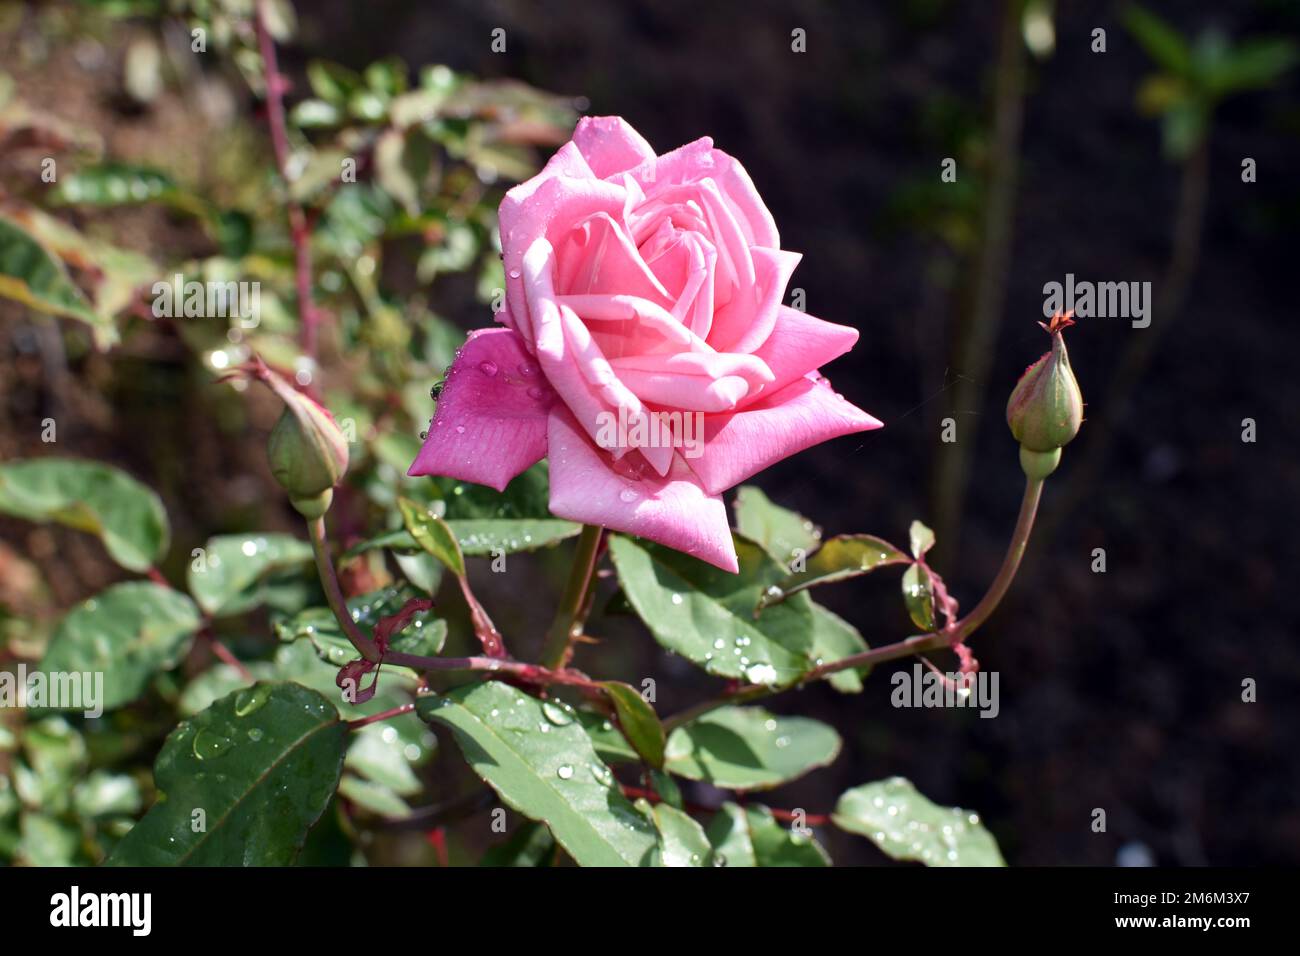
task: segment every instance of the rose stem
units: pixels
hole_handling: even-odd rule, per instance
[[[603,531],[600,526],[585,524],[578,541],[573,564],[559,607],[545,639],[540,660],[542,666],[549,669],[562,668],[569,656],[572,642],[579,632],[583,623],[582,613],[593,578]]]
[[[362,632],[351,615],[341,590],[335,569],[329,554],[326,538],[324,516],[306,520],[319,577],[329,606],[345,634],[361,656],[368,661],[377,662],[381,660],[381,652],[377,644]]]

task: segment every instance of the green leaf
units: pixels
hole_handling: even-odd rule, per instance
[[[609,768],[598,758],[590,740],[571,709],[554,702],[542,702],[498,681],[489,681],[436,696],[423,697],[416,703],[419,715],[450,727],[468,763],[507,804],[531,819],[545,822],[566,852],[581,865],[606,866],[648,865],[658,842],[654,827],[624,798]]]
[[[1205,82],[1212,94],[1223,96],[1247,90],[1266,88],[1274,83],[1297,63],[1297,48],[1291,41],[1279,39],[1264,39],[1244,42],[1225,52],[1205,74]]]
[[[935,535],[931,529],[918,520],[913,520],[909,528],[909,540],[911,553],[916,560],[922,559],[935,543]]]
[[[833,728],[809,718],[776,716],[761,707],[731,707],[714,710],[673,731],[669,739],[666,752],[666,767],[670,772],[687,779],[702,780],[721,788],[737,790],[768,789],[796,779],[811,770],[831,763],[839,753],[842,741]]]
[[[106,163],[85,168],[63,176],[50,195],[51,202],[56,205],[68,204],[98,206],[137,204],[171,197],[177,190],[175,182],[165,173],[152,167],[120,163]]]
[[[343,112],[334,104],[322,99],[306,99],[295,104],[289,115],[290,121],[296,126],[302,129],[326,128],[339,125],[343,119]]]
[[[444,520],[458,541],[463,555],[475,557],[533,551],[576,536],[581,530],[581,524],[557,519],[496,519],[471,518]],[[352,555],[379,548],[386,548],[399,552],[419,549],[413,536],[403,528],[385,533],[354,546],[347,553]]]
[[[375,176],[380,186],[412,216],[419,216],[421,209],[421,190],[430,168],[432,149],[430,141],[417,130],[405,131],[390,128],[380,133],[374,148]]]
[[[632,606],[660,644],[714,674],[766,685],[787,686],[810,669],[814,620],[810,602],[804,594],[774,607],[756,619],[754,613],[760,595],[783,576],[783,568],[754,542],[735,537],[740,573],[732,574],[668,548],[618,535],[610,535],[610,550],[624,591]]]
[[[155,673],[175,666],[187,651],[201,620],[195,604],[185,594],[148,582],[128,582],[114,585],[73,609],[58,625],[40,665],[41,672],[103,673],[103,708],[109,711],[140,696]]]
[[[96,770],[75,784],[72,799],[76,813],[83,818],[91,818],[115,815],[132,815],[140,811],[142,800],[140,787],[134,778],[123,774],[114,774],[104,770]]]
[[[922,563],[915,563],[910,566],[902,578],[901,586],[904,599],[909,615],[916,626],[926,632],[932,632],[935,628],[934,589],[931,574],[928,568]]]
[[[815,658],[829,664],[869,649],[867,643],[853,626],[825,607],[812,603],[815,625],[813,633],[813,654]],[[862,678],[872,669],[868,666],[847,669],[831,674],[827,680],[837,690],[843,693],[859,693],[862,689]]]
[[[345,761],[345,768],[401,796],[411,796],[421,791],[421,784],[412,767],[403,754],[403,744],[396,721],[382,725],[371,724],[361,728],[353,736]],[[419,728],[423,726],[417,722],[415,726]]]
[[[713,849],[713,862],[715,866],[742,867],[757,867],[754,846],[750,835],[748,818],[743,807],[728,801],[716,813],[706,828],[706,835]]]
[[[402,497],[398,503],[406,529],[419,546],[442,562],[458,577],[464,577],[466,572],[463,556],[455,536],[444,520],[425,507]]]
[[[829,867],[831,862],[824,849],[809,835],[794,832],[777,822],[768,807],[751,805],[744,808],[757,865],[761,867]]]
[[[99,324],[99,320],[79,288],[72,282],[62,262],[50,252],[32,235],[9,219],[0,216],[0,296],[12,299],[43,313],[79,319],[93,325]]]
[[[549,473],[547,463],[543,461],[515,477],[502,493],[486,486],[463,482],[448,478],[434,477],[423,480],[444,503],[446,520],[472,519],[550,519],[549,506]]]
[[[311,545],[288,534],[241,534],[214,537],[208,540],[203,554],[194,558],[187,573],[189,590],[203,610],[215,616],[243,613],[262,603],[260,583],[272,572],[305,564],[314,560]]]
[[[1124,24],[1151,58],[1161,67],[1176,75],[1187,77],[1191,70],[1191,48],[1178,31],[1161,18],[1134,4],[1124,9],[1122,13]]]
[[[801,555],[805,556],[813,551],[821,540],[821,530],[810,520],[794,512],[776,505],[756,486],[742,486],[738,491],[734,506],[738,530],[747,537],[763,546],[774,559],[787,565]]]
[[[785,575],[762,595],[758,606],[762,608],[784,601],[791,595],[811,587],[840,581],[866,574],[880,567],[908,562],[908,556],[891,544],[873,535],[858,534],[837,536],[830,539],[807,560],[802,570]]]
[[[38,522],[51,521],[100,536],[110,556],[120,565],[136,572],[146,570],[166,553],[169,534],[167,518],[158,495],[117,468],[95,462],[60,458],[44,458],[0,464],[0,512]]]
[[[686,813],[663,803],[654,806],[651,812],[660,839],[659,856],[660,865],[666,867],[704,867],[712,864],[712,847],[702,827]]]
[[[68,315],[90,324],[97,349],[104,350],[117,342],[119,337],[113,318],[133,302],[139,288],[158,279],[161,269],[147,256],[90,238],[53,216],[32,207],[9,208],[0,213],[0,221],[39,244],[42,249],[57,259],[55,266],[61,272],[65,264],[76,269],[93,288],[93,308],[53,309],[54,314]],[[6,282],[5,271],[6,243],[0,238],[0,295],[9,294],[2,289]],[[28,293],[41,288],[42,282],[27,288]]]
[[[483,867],[545,867],[550,866],[555,854],[556,843],[545,825],[530,821],[517,829],[506,841],[487,850],[478,864]]]
[[[62,821],[44,813],[30,811],[22,814],[20,824],[21,837],[16,851],[22,861],[30,866],[43,867],[67,866],[76,864],[81,838],[80,832]]]
[[[352,93],[361,87],[361,78],[359,74],[339,64],[321,60],[313,60],[308,64],[307,71],[308,81],[314,94],[321,99],[336,106],[344,106]]]
[[[657,769],[663,767],[665,751],[665,731],[655,711],[636,689],[625,683],[614,681],[607,681],[600,684],[613,704],[618,717],[619,725],[628,741],[632,744],[639,755],[652,767]]]
[[[497,553],[513,553],[537,550],[576,536],[581,530],[581,524],[555,519],[449,519],[446,523],[455,536],[466,556],[485,556]]]
[[[911,782],[900,776],[850,789],[840,797],[832,817],[833,822],[843,830],[865,836],[893,859],[920,861],[931,866],[1006,866],[995,841],[974,813],[966,810],[939,806],[918,793]]]
[[[282,866],[292,862],[338,786],[347,731],[330,702],[313,691],[292,683],[265,683],[233,693],[177,727],[166,740],[155,764],[155,780],[161,798],[114,849],[109,864],[132,866]],[[198,810],[205,827],[195,833]]]
[[[576,713],[577,719],[583,726],[598,756],[607,763],[640,763],[643,759],[630,744],[618,726],[606,714],[591,710],[579,709]]]

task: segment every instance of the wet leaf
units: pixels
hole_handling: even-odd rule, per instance
[[[50,521],[100,536],[110,556],[122,566],[135,571],[145,571],[165,554],[170,531],[161,500],[153,491],[116,468],[96,462],[59,458],[43,458],[0,464],[0,512],[40,523]]]
[[[864,785],[845,792],[838,802],[831,820],[841,829],[867,837],[885,853],[895,859],[919,861],[931,866],[1006,866],[995,842],[975,813],[966,810],[939,806],[917,792],[911,782],[901,777]]]
[[[143,866],[274,866],[291,864],[337,788],[343,761],[346,729],[330,702],[315,692],[292,683],[266,683],[232,693],[194,717],[181,723],[167,738],[155,764],[155,780],[162,797],[112,851],[110,865]]]
[[[499,681],[488,681],[439,696],[422,697],[417,705],[421,717],[450,727],[469,765],[510,806],[531,819],[545,822],[566,852],[582,866],[633,866],[648,865],[659,842],[654,827],[624,798],[610,769],[599,759],[576,714],[556,702],[543,702]]]

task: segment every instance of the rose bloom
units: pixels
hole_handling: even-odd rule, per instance
[[[817,368],[851,349],[859,333],[782,305],[786,285],[801,255],[781,249],[776,226],[741,164],[703,138],[661,156],[621,117],[581,119],[572,137],[537,176],[509,191],[498,210],[507,290],[498,328],[473,332],[449,371],[428,436],[408,474],[446,476],[503,489],[512,478],[545,456],[550,462],[550,511],[557,516],[646,537],[732,572],[738,565],[721,493],[775,462],[829,438],[880,427],[881,423],[836,394]]]

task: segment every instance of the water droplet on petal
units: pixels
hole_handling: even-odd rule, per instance
[[[479,370],[485,375],[489,377],[494,377],[498,372],[498,366],[493,361],[483,361],[478,365]]]

